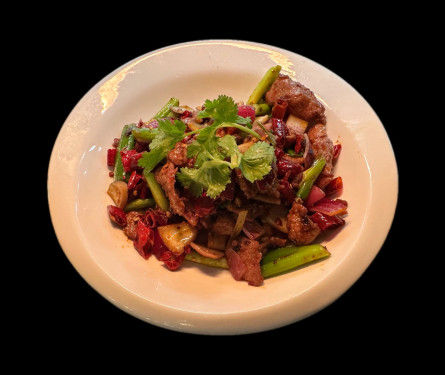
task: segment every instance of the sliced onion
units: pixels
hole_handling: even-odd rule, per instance
[[[244,225],[246,217],[247,217],[248,210],[243,210],[238,213],[238,217],[231,235],[231,239],[239,235]]]
[[[305,168],[308,168],[311,164],[311,160],[308,160],[308,156],[310,151],[311,146],[307,133],[304,133],[305,147],[305,149],[303,155],[304,164]]]
[[[252,197],[252,199],[263,202],[276,205],[280,205],[281,203],[281,198],[279,197],[274,197],[261,194],[256,194],[256,195]]]
[[[339,199],[322,198],[311,207],[309,207],[309,211],[314,212],[319,212],[329,216],[342,215],[348,212],[347,211],[348,205],[346,201]]]
[[[305,201],[305,205],[308,207],[309,207],[313,206],[316,202],[325,197],[325,192],[317,186],[315,185],[313,185],[310,191],[308,196]]]
[[[218,259],[223,257],[224,256],[224,252],[219,250],[211,249],[207,247],[199,245],[193,242],[190,245],[194,250],[203,256],[214,259]]]

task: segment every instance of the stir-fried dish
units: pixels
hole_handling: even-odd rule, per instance
[[[108,214],[113,223],[120,227],[142,257],[147,259],[153,255],[170,270],[179,270],[184,261],[228,269],[235,280],[242,280],[253,286],[261,286],[265,278],[285,273],[307,263],[330,256],[328,249],[315,241],[323,232],[344,226],[348,203],[338,197],[343,188],[342,178],[334,175],[334,166],[341,150],[341,144],[334,144],[327,134],[325,109],[310,89],[281,73],[281,66],[274,66],[266,72],[246,102],[237,102],[226,94],[207,100],[194,108],[180,104],[178,98],[171,98],[151,119],[124,126],[119,138],[114,139],[113,146],[108,150],[107,161],[112,179],[107,192],[114,204],[107,206]]]

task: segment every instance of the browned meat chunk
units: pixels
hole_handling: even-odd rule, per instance
[[[326,123],[325,110],[324,106],[319,102],[312,91],[300,83],[292,80],[289,76],[280,74],[266,94],[266,102],[272,107],[278,98],[288,103],[288,112],[308,122],[319,122],[324,124]]]
[[[262,257],[262,253],[260,250],[258,241],[243,238],[241,241],[241,245],[240,249],[238,253],[240,257],[243,261],[246,266],[246,271],[243,278],[247,281],[249,285],[256,286],[260,286],[263,282],[263,277],[261,271],[260,262]]]
[[[255,196],[259,191],[257,184],[249,181],[243,176],[237,174],[237,181],[239,186],[241,190],[248,199],[249,199]]]
[[[230,236],[232,233],[235,226],[236,221],[234,216],[232,213],[228,212],[217,215],[216,219],[212,226],[211,232],[214,234],[222,235],[226,235]]]
[[[305,245],[310,243],[320,234],[320,229],[316,223],[312,222],[309,218],[307,214],[307,209],[303,205],[301,199],[296,199],[293,203],[288,215],[287,216],[287,220],[288,238],[294,242],[298,245]]]
[[[186,166],[188,161],[187,154],[187,145],[181,142],[177,142],[174,149],[169,152],[168,155],[168,160],[172,162],[175,166],[182,167]]]
[[[127,225],[123,228],[124,233],[126,234],[129,239],[136,240],[137,238],[137,225],[138,221],[142,218],[142,214],[138,212],[134,211],[131,211],[126,214]]]
[[[316,124],[308,130],[308,137],[311,143],[312,149],[316,157],[323,155],[327,163],[326,164],[323,170],[316,183],[316,185],[322,188],[326,186],[333,178],[332,170],[333,164],[332,164],[334,149],[333,143],[329,137],[327,133],[326,126],[322,124]]]
[[[160,184],[166,195],[169,201],[171,210],[176,214],[184,217],[191,225],[195,226],[199,223],[199,218],[194,214],[187,210],[184,202],[179,195],[175,188],[175,176],[178,169],[171,161],[167,161],[163,167],[156,170],[155,175],[156,181]]]
[[[253,240],[243,237],[242,239],[233,241],[231,245],[225,252],[231,273],[235,280],[243,280],[247,281],[249,285],[256,286],[260,286],[263,282],[263,277],[261,271],[260,263],[262,255],[258,241]]]

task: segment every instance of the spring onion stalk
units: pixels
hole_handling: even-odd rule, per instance
[[[261,271],[264,278],[278,275],[314,261],[330,256],[330,252],[324,246],[317,244],[304,246],[281,248],[268,252],[262,260],[261,263]]]
[[[303,172],[303,177],[296,195],[297,198],[301,198],[302,200],[306,199],[315,181],[318,177],[322,171],[326,163],[325,157],[319,156],[314,162],[307,170]]]
[[[134,137],[131,130],[137,126],[134,124],[129,124],[124,126],[121,135],[117,148],[116,159],[115,157],[114,177],[114,181],[126,180],[126,173],[123,166],[120,152],[123,150],[129,150],[133,149],[135,141]]]
[[[216,259],[212,258],[206,257],[200,254],[193,250],[191,250],[191,252],[186,254],[184,259],[190,261],[208,266],[209,266],[226,269],[230,268],[228,266],[227,259],[224,257]]]
[[[250,105],[254,104],[258,104],[259,102],[272,85],[278,76],[281,70],[281,65],[276,66],[272,67],[267,71],[254,90],[248,100],[246,104]]]
[[[259,104],[253,104],[253,106],[255,110],[255,115],[258,116],[262,116],[266,114],[270,113],[271,109],[269,105],[266,103],[263,103]]]
[[[136,199],[130,202],[125,206],[124,210],[125,212],[134,211],[150,208],[155,206],[155,200],[151,198],[147,198],[145,199]]]
[[[169,210],[169,202],[162,188],[156,180],[153,172],[148,172],[148,173],[144,171],[143,173],[146,180],[148,186],[152,194],[154,200],[157,206],[161,208],[164,212]]]
[[[171,107],[174,106],[178,106],[179,104],[179,99],[172,97],[155,115],[153,118],[156,119],[158,119],[166,117],[170,117],[174,116],[173,112],[171,112]]]

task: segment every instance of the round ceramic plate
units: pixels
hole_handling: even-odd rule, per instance
[[[259,332],[287,325],[310,316],[335,301],[357,280],[371,263],[385,241],[394,216],[398,190],[398,174],[392,147],[382,124],[368,103],[347,83],[328,69],[298,54],[268,45],[232,40],[207,40],[174,45],[151,52],[129,62],[102,79],[81,99],[64,123],[53,148],[48,173],[48,194],[51,216],[57,237],[67,257],[83,278],[98,292],[113,304],[130,314],[151,324],[173,330],[191,333],[227,335]],[[343,178],[344,189],[341,197],[349,202],[346,225],[322,240],[333,255],[324,260],[278,277],[266,279],[263,286],[253,287],[244,282],[236,282],[228,271],[185,262],[179,271],[170,272],[154,256],[144,261],[121,230],[112,225],[105,207],[112,202],[106,193],[110,180],[105,156],[114,138],[118,137],[124,124],[147,120],[172,97],[180,98],[180,103],[194,107],[221,94],[229,95],[237,101],[245,101],[268,68],[278,64],[282,66],[282,71],[311,89],[326,108],[328,133],[332,140],[342,144],[342,151],[334,172]]]

